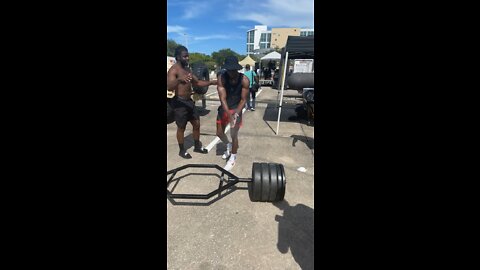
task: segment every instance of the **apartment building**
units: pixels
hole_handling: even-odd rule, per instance
[[[314,36],[314,29],[292,28],[271,28],[269,31],[267,25],[256,25],[255,28],[251,29],[247,31],[247,36],[246,49],[247,55],[254,53],[254,51],[261,51],[266,50],[272,48],[283,48],[286,44],[288,36]]]

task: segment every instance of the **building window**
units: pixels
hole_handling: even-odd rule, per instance
[[[270,42],[261,42],[260,44],[260,48],[263,49],[270,48]]]
[[[254,45],[252,44],[247,44],[247,54],[252,53],[254,49]]]
[[[300,36],[312,36],[314,35],[314,31],[302,31],[300,34]]]
[[[251,31],[247,32],[247,43],[253,43],[254,41],[254,31]]]

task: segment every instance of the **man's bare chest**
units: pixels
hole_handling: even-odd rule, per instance
[[[185,68],[179,68],[179,69],[177,73],[177,77],[183,77],[189,74],[191,74],[191,70],[189,68],[183,69]]]

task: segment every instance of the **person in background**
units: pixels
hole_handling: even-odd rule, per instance
[[[285,84],[285,89],[288,89],[289,88],[288,81],[289,77],[293,74],[293,69],[289,69],[289,72],[286,77]]]
[[[256,72],[252,70],[250,70],[250,66],[248,63],[245,67],[246,71],[245,70],[244,74],[249,80],[250,81],[249,86],[249,96],[247,99],[247,110],[254,111],[255,111],[255,109],[256,89],[253,89],[254,84],[259,84],[258,74],[254,73]]]
[[[280,89],[279,80],[280,76],[280,72],[278,68],[277,68],[274,73],[273,78],[273,88],[276,89]]]
[[[270,68],[266,67],[264,70],[263,74],[265,79],[267,80],[271,79],[271,72]]]

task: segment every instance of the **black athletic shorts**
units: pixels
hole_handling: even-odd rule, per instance
[[[199,120],[199,115],[195,107],[195,102],[191,99],[186,99],[182,97],[176,96],[172,99],[170,106],[171,105],[172,106],[175,113],[175,117],[176,125],[180,128],[185,128],[188,122],[192,120]]]

